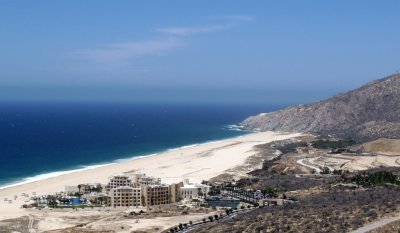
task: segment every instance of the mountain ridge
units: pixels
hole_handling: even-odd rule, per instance
[[[391,138],[400,138],[400,74],[398,73],[380,79],[371,81],[356,89],[343,93],[339,94],[327,99],[318,101],[312,103],[293,106],[274,112],[264,113],[247,118],[240,124],[243,129],[265,131],[271,130],[273,131],[306,132],[317,133],[323,135],[334,134],[334,135],[350,137],[362,140],[378,139],[382,137]]]

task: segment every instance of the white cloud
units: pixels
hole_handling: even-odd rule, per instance
[[[217,24],[201,26],[193,27],[179,27],[161,28],[156,30],[156,31],[176,36],[185,36],[197,34],[202,33],[206,33],[213,32],[233,27],[235,23],[237,23],[241,21],[250,21],[254,20],[254,16],[244,15],[217,15],[219,16],[214,16],[211,18],[228,20],[230,22],[226,24]]]
[[[177,27],[165,28],[157,29],[158,32],[160,32],[176,36],[185,36],[197,34],[202,33],[207,33],[222,30],[230,27],[230,25],[205,25],[207,26],[189,27]]]
[[[125,61],[139,57],[150,55],[164,55],[170,51],[184,46],[183,42],[176,38],[167,37],[169,38],[165,38],[157,40],[137,41],[122,43],[117,43],[106,45],[100,48],[88,49],[82,50],[75,53],[81,58],[97,62],[108,62]]]
[[[184,47],[184,37],[204,33],[209,33],[231,28],[241,21],[249,21],[253,20],[253,17],[245,15],[221,15],[213,17],[216,19],[222,19],[227,20],[223,23],[219,24],[214,24],[192,27],[171,27],[156,29],[156,31],[164,35],[159,39],[152,39],[141,41],[134,41],[122,43],[115,43],[101,46],[97,48],[93,48],[83,49],[74,53],[75,57],[97,63],[105,63],[111,67],[118,67],[129,64],[133,59],[145,56],[158,55],[164,55],[176,49]]]

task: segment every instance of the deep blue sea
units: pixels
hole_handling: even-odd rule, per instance
[[[229,125],[237,124],[248,116],[262,112],[275,110],[283,106],[231,105],[213,105],[197,104],[193,105],[171,104],[96,103],[0,103],[0,186],[31,181],[63,173],[70,170],[87,168],[93,166],[110,163],[123,159],[128,159],[140,156],[148,155],[179,147],[241,135],[249,133],[230,129]]]

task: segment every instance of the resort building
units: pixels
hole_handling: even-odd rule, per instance
[[[170,192],[170,186],[168,185],[149,185],[147,186],[141,186],[142,194],[142,198],[141,202],[142,206],[149,206],[156,205],[167,204],[171,203]]]
[[[194,198],[197,198],[199,195],[200,189],[193,185],[184,185],[184,186],[180,188],[180,198],[186,200],[190,200]]]
[[[201,184],[191,184],[188,179],[185,179],[183,183],[183,187],[180,187],[179,191],[179,195],[180,199],[183,199],[190,200],[194,198],[198,198],[200,196],[206,196],[207,194],[210,190],[210,186]]]
[[[80,191],[78,191],[82,194],[88,194],[92,192],[101,192],[102,190],[102,188],[100,184],[98,183],[88,183],[86,184],[80,184],[77,186]]]
[[[182,183],[184,182],[181,182],[177,184],[172,184],[168,187],[170,187],[170,199],[171,203],[178,202],[182,199],[181,196],[180,191],[184,184]]]
[[[120,186],[122,187],[113,188],[109,191],[108,202],[108,206],[115,207],[123,207],[136,206],[140,206],[141,204],[141,189],[139,188],[135,188],[128,186]]]
[[[193,185],[199,189],[199,195],[202,196],[208,196],[206,195],[210,192],[211,186],[203,184],[196,184],[198,183],[195,184]]]
[[[145,175],[146,174],[135,174],[133,182],[134,186],[137,187],[151,185],[161,185],[161,178],[150,177]]]
[[[127,176],[123,175],[116,175],[118,176],[114,176],[110,177],[110,179],[107,185],[106,186],[106,190],[109,191],[112,189],[124,186],[125,187],[133,187],[132,179]]]
[[[104,205],[106,206],[109,200],[109,198],[107,194],[106,193],[96,192],[90,192],[92,193],[82,195],[81,198],[85,199],[86,200],[90,203],[94,205],[99,205],[103,206]]]

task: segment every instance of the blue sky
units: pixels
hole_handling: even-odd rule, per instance
[[[23,100],[122,101],[235,102],[296,103],[312,101],[354,88],[368,81],[389,75],[399,70],[400,30],[399,1],[305,1],[152,1],[103,1],[97,0],[77,1],[34,1],[2,0],[0,4],[0,100]]]

